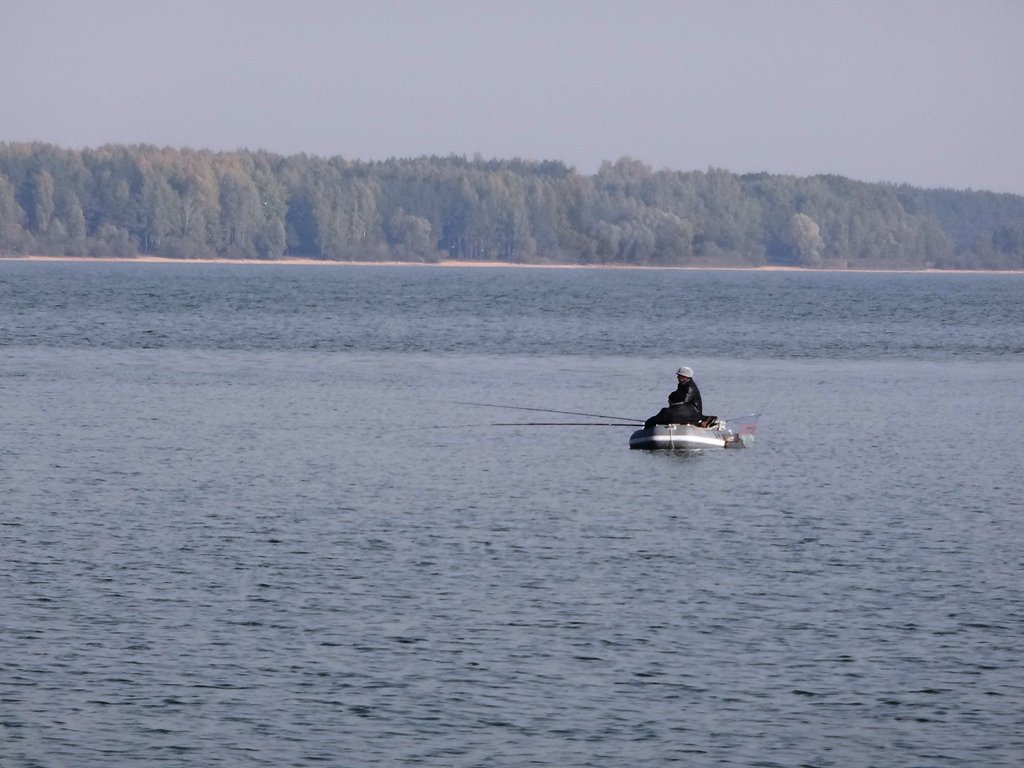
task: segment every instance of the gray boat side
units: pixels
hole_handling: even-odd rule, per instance
[[[667,424],[638,430],[631,435],[629,445],[631,449],[654,450],[663,449],[688,450],[710,448],[731,448],[744,447],[744,443],[740,436],[724,425],[708,428],[687,424]]]

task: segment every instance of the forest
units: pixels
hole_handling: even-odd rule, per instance
[[[224,152],[120,144],[76,151],[42,143],[0,143],[0,254],[123,257],[153,255],[184,259],[212,258],[272,260],[299,257],[338,261],[462,261],[712,267],[777,265],[840,269],[1024,269],[1024,196],[864,182],[833,175],[805,177],[735,173],[714,168],[703,171],[656,170],[630,157],[604,163],[595,175],[584,175],[558,161],[503,160],[449,156],[370,161],[243,150]]]

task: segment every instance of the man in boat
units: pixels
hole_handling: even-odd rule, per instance
[[[669,405],[644,423],[646,428],[662,424],[697,424],[703,417],[701,396],[698,388],[693,379],[693,372],[692,368],[684,366],[677,369],[677,387],[668,397]]]

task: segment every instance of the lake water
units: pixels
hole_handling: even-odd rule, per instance
[[[0,262],[0,766],[656,766],[1019,766],[1024,760],[1024,453],[1020,437],[1024,372],[1024,276],[53,263]],[[495,423],[574,420],[572,416],[461,405],[467,401],[644,419],[662,407],[680,364],[694,366],[708,414],[762,414],[753,449],[690,454],[629,451],[629,427],[490,426]]]

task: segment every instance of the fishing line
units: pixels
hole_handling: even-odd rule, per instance
[[[532,407],[516,406],[475,402],[451,401],[455,404],[508,409],[567,415],[572,415],[595,418],[609,419],[633,423],[643,423],[644,419],[601,414],[577,412],[549,409]]]
[[[759,418],[761,414],[757,413],[749,413],[741,416],[731,417],[722,417],[721,421],[722,420],[726,422],[733,422],[745,420],[755,420]]]

